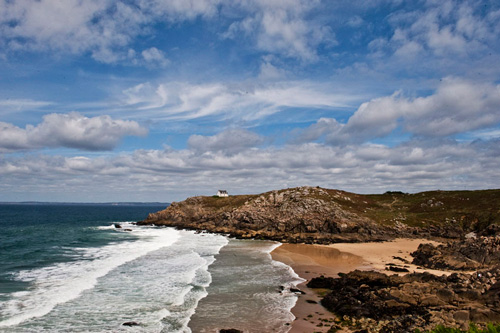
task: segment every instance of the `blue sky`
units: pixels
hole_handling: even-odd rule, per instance
[[[421,1],[381,0],[353,1],[285,0],[180,0],[160,1],[0,0],[0,201],[177,201],[193,195],[210,195],[223,188],[235,195],[303,185],[320,186],[362,193],[381,193],[392,189],[411,192],[436,189],[477,189],[500,188],[500,4],[496,1]]]

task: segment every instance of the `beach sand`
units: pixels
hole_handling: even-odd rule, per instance
[[[438,275],[447,274],[451,272],[421,269],[414,265],[406,263],[393,257],[398,257],[411,262],[412,258],[409,254],[416,250],[421,243],[438,243],[423,239],[397,239],[389,242],[371,243],[346,243],[326,245],[284,244],[277,248],[272,253],[273,259],[284,263],[292,267],[299,276],[307,280],[321,275],[335,277],[341,272],[347,273],[356,269],[365,270],[374,270],[391,274],[397,273],[385,270],[386,264],[393,263],[405,267],[411,272],[421,272],[426,271]],[[307,281],[297,287],[306,293],[300,296],[292,312],[296,318],[289,333],[320,332],[327,332],[331,325],[327,323],[334,321],[335,316],[319,304],[321,297],[327,290],[313,290],[306,287]]]

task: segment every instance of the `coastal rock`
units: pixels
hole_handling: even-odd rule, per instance
[[[500,236],[488,237],[481,236],[476,238],[470,237],[462,240],[436,246],[429,244],[421,244],[416,251],[410,254],[414,257],[413,264],[434,269],[461,270],[470,271],[489,267],[500,264]]]
[[[224,198],[205,196],[192,197],[180,202],[174,202],[164,210],[149,214],[147,218],[137,224],[166,226],[228,234],[233,237],[248,239],[267,239],[291,243],[309,243],[324,244],[344,242],[384,241],[399,237],[411,237],[460,239],[472,231],[480,236],[484,233],[494,234],[500,231],[500,218],[497,213],[497,208],[500,201],[500,190],[476,191],[436,191],[411,194],[399,192],[388,192],[377,195],[362,195],[338,190],[304,186],[295,188],[272,191],[256,195],[237,195]]]
[[[299,188],[268,192],[260,195],[235,196],[227,198],[205,197],[193,197],[178,203],[173,203],[165,210],[150,214],[147,219],[137,223],[172,226],[188,229],[203,230],[219,233],[225,233],[238,238],[259,238],[296,243],[321,243],[375,241],[382,241],[392,239],[396,233],[392,228],[380,225],[359,212],[359,207],[347,208],[344,202],[355,203],[355,195],[340,191],[309,187],[299,187]],[[361,202],[363,208],[368,204]]]
[[[395,275],[389,276],[378,272],[368,271],[354,271],[347,274],[339,274],[339,278],[329,278],[321,277],[312,279],[307,285],[311,288],[328,288],[333,290],[320,301],[324,306],[342,318],[347,318],[373,332],[386,332],[424,330],[429,330],[440,324],[459,328],[469,321],[481,324],[500,321],[500,283],[496,282],[500,277],[500,265],[488,270],[480,271],[472,275],[459,274],[455,273],[449,276],[438,276],[427,273],[414,273],[401,276]],[[481,290],[471,298],[465,290]],[[374,321],[384,324],[374,331]]]
[[[135,326],[139,326],[140,324],[134,321],[128,321],[130,322],[126,322],[122,324],[122,326],[126,326],[130,327]]]

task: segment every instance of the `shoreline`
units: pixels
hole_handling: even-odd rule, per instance
[[[336,276],[341,272],[347,272],[363,266],[363,259],[359,256],[322,245],[306,244],[295,244],[285,243],[275,249],[271,253],[273,260],[283,262],[292,268],[298,276],[307,280],[297,285],[297,288],[306,293],[299,296],[295,305],[290,312],[296,317],[292,324],[289,333],[316,332],[327,332],[330,327],[325,322],[334,322],[335,316],[320,304],[321,296],[318,290],[309,289],[306,285],[311,278],[322,275],[329,276]]]
[[[340,273],[347,273],[354,270],[372,270],[390,274],[405,274],[386,270],[387,265],[392,263],[406,268],[411,272],[427,272],[437,275],[447,275],[452,272],[419,268],[413,265],[392,257],[398,257],[411,262],[410,253],[416,250],[421,243],[428,243],[439,244],[438,242],[422,239],[413,239],[399,238],[392,241],[372,243],[339,243],[326,245],[308,244],[292,244],[286,243],[274,249],[271,253],[273,260],[280,261],[292,267],[296,274],[307,280],[296,287],[306,293],[299,296],[296,305],[291,310],[296,318],[292,324],[289,333],[312,332],[327,332],[331,325],[335,320],[335,315],[323,307],[320,303],[323,290],[311,289],[306,286],[307,282],[314,277],[325,276],[336,277]]]

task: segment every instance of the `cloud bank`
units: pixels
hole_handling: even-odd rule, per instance
[[[147,130],[134,121],[118,120],[114,120],[108,116],[101,116],[88,118],[76,112],[72,112],[67,114],[49,114],[44,116],[42,122],[36,126],[28,125],[23,129],[8,123],[0,122],[0,151],[7,152],[11,151],[37,149],[48,147],[60,147],[73,148],[90,151],[95,151],[112,150],[120,141],[125,136],[131,135],[136,136],[143,136],[147,134]]]
[[[494,127],[500,123],[500,85],[488,83],[479,83],[456,78],[445,78],[438,87],[434,94],[424,97],[412,98],[404,97],[401,92],[397,92],[390,96],[377,98],[362,104],[348,120],[346,124],[340,124],[334,119],[321,119],[300,133],[296,139],[300,142],[314,141],[323,136],[326,143],[333,144],[363,143],[374,139],[386,137],[399,128],[407,133],[417,137],[433,138],[448,137],[481,129]]]
[[[3,179],[2,186],[6,191],[36,193],[43,187],[46,194],[56,198],[66,191],[76,191],[83,201],[90,198],[105,200],[112,191],[114,200],[119,200],[120,196],[128,197],[131,192],[136,200],[152,200],[160,195],[163,200],[178,200],[189,195],[201,194],[210,195],[220,187],[227,188],[232,194],[243,193],[257,193],[268,190],[302,185],[321,186],[367,193],[378,193],[390,190],[418,191],[431,189],[463,189],[488,188],[497,182],[500,172],[496,166],[500,152],[498,140],[487,142],[459,143],[446,141],[429,143],[414,141],[394,148],[378,145],[371,145],[335,147],[313,143],[255,149],[251,147],[242,148],[237,152],[218,148],[202,155],[194,148],[179,150],[139,150],[132,153],[103,158],[42,156],[27,156],[8,159],[0,158],[0,173]],[[37,174],[36,180],[31,176]]]

